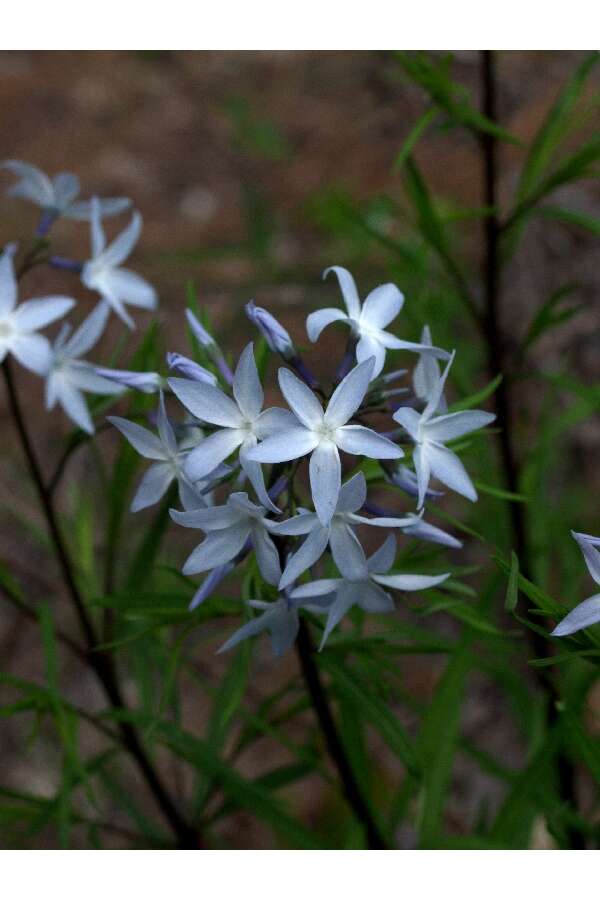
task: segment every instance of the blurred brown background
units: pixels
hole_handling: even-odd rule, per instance
[[[129,265],[156,284],[161,302],[159,317],[170,333],[170,347],[184,351],[183,316],[186,280],[193,279],[203,303],[238,351],[250,332],[241,307],[250,298],[274,311],[301,342],[307,308],[331,303],[337,291],[319,280],[322,269],[329,264],[352,265],[344,256],[344,244],[319,227],[318,199],[335,185],[357,200],[398,191],[398,177],[391,171],[396,152],[424,107],[421,92],[401,77],[389,54],[376,52],[275,52],[7,52],[0,54],[0,157],[30,161],[51,174],[67,169],[80,176],[83,195],[129,196],[144,215],[145,232]],[[542,343],[540,351],[551,361],[569,353],[584,376],[598,380],[599,266],[594,242],[577,230],[533,226],[512,270],[503,313],[510,328],[530,318],[530,310],[556,286],[558,264],[561,283],[578,280],[589,311],[571,321],[561,336]],[[583,55],[578,52],[505,52],[499,56],[500,112],[503,124],[526,140],[536,131],[557,92]],[[18,573],[30,573],[34,545],[19,520],[35,516],[34,502],[16,446],[4,396],[0,390],[0,556],[11,561]],[[475,143],[457,131],[428,135],[419,147],[418,158],[434,189],[468,207],[481,204],[481,172]],[[53,783],[48,747],[39,742],[23,757],[20,735],[0,725],[0,766],[8,783],[44,793]],[[43,671],[31,630],[6,606],[0,606],[0,647],[4,667],[40,679]],[[41,383],[20,371],[38,444],[50,459],[67,427],[60,415],[40,418]],[[512,733],[493,704],[487,703],[482,691],[474,690],[467,728],[490,731],[496,747],[511,747]],[[29,237],[36,223],[36,210],[23,202],[3,199],[0,220],[0,244]],[[591,490],[598,488],[599,425],[591,422],[581,426],[576,437]],[[54,231],[56,253],[84,258],[88,247],[87,226],[61,221]],[[598,183],[565,191],[567,205],[597,215],[600,204]],[[23,297],[65,289],[64,275],[31,274],[24,285]],[[478,92],[478,60],[476,52],[458,52],[455,78]],[[502,149],[502,193],[507,196],[514,186],[520,151]],[[74,668],[65,672],[65,688],[86,704],[94,690]],[[232,839],[236,846],[262,846],[263,838],[241,815]],[[385,279],[385,273],[374,266],[355,273],[364,290]],[[54,574],[39,569],[29,582],[37,594],[53,587]],[[463,786],[468,808],[475,806],[482,785],[471,782]],[[413,670],[414,690],[427,684],[427,671]],[[466,247],[476,264],[479,251],[476,230]],[[121,229],[124,219],[106,222],[109,236]],[[12,182],[8,173],[0,173],[0,190]]]

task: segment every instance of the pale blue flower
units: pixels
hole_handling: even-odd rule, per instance
[[[386,613],[394,610],[394,601],[382,586],[408,592],[424,590],[438,585],[449,577],[449,573],[435,576],[408,574],[386,575],[394,563],[396,548],[394,535],[389,535],[383,544],[366,562],[366,566],[352,578],[322,579],[307,583],[293,589],[290,597],[295,601],[335,594],[335,598],[329,606],[327,620],[320,647],[322,649],[331,632],[352,607],[356,605],[368,613]]]
[[[0,167],[10,171],[20,179],[7,189],[7,195],[29,200],[55,217],[61,216],[72,219],[89,221],[92,215],[92,205],[90,201],[75,201],[81,190],[78,178],[70,173],[61,173],[51,178],[35,166],[18,160],[5,160]],[[99,212],[102,217],[109,217],[119,214],[130,207],[131,201],[126,198],[110,198],[99,201]]]
[[[311,453],[309,469],[312,497],[317,515],[322,524],[327,526],[335,512],[341,486],[340,449],[348,453],[378,459],[398,459],[404,452],[388,439],[361,425],[346,425],[359,408],[369,387],[374,361],[369,359],[357,366],[346,376],[333,393],[325,413],[315,394],[299,379],[288,370],[279,369],[279,385],[295,417],[290,424],[249,452],[250,459],[265,463],[274,463],[290,461]]]
[[[200,529],[207,534],[205,540],[191,553],[182,570],[184,575],[191,575],[210,570],[228,563],[235,558],[249,540],[254,549],[258,565],[262,575],[269,584],[277,585],[281,576],[281,572],[278,552],[268,532],[271,524],[265,515],[266,511],[264,507],[253,504],[244,492],[234,492],[229,497],[225,505],[204,509],[199,509],[183,512],[171,509],[171,516],[175,522],[186,527]]]
[[[39,375],[45,375],[48,370],[51,359],[51,349],[48,339],[37,332],[66,314],[76,304],[73,299],[62,296],[49,296],[25,301],[17,305],[18,288],[14,270],[13,255],[15,247],[11,246],[4,251],[0,257],[0,364],[8,353],[12,354],[21,365]]]
[[[253,347],[251,342],[241,354],[233,380],[233,400],[216,386],[198,381],[175,378],[168,379],[168,384],[185,407],[200,421],[219,426],[216,430],[191,451],[186,463],[186,475],[193,483],[203,478],[219,464],[239,448],[239,460],[243,470],[250,481],[261,503],[271,511],[280,512],[267,494],[261,465],[251,457],[251,451],[259,440],[270,435],[289,424],[294,419],[289,412],[279,409],[263,409],[264,396],[254,358]]]
[[[156,309],[157,304],[157,296],[153,287],[139,275],[120,266],[131,253],[140,236],[142,224],[141,214],[135,212],[129,225],[111,244],[107,246],[104,231],[102,226],[99,199],[94,197],[91,202],[91,243],[92,257],[83,266],[81,277],[83,283],[87,288],[97,291],[129,328],[134,328],[133,320],[125,308],[125,304],[150,310]]]
[[[408,407],[403,407],[396,412],[393,417],[408,433],[415,444],[413,459],[417,477],[418,489],[418,509],[422,508],[431,474],[448,487],[472,501],[477,501],[477,493],[471,480],[458,456],[444,446],[445,442],[459,437],[490,424],[497,418],[493,414],[477,410],[468,410],[437,416],[435,414],[442,396],[446,379],[454,357],[453,353],[443,373],[438,380],[422,413]]]
[[[178,443],[175,433],[166,413],[163,394],[161,392],[157,420],[158,436],[141,425],[120,417],[112,416],[106,417],[124,436],[139,454],[145,458],[155,461],[146,471],[133,498],[130,509],[134,513],[155,504],[163,497],[173,481],[177,480],[181,502],[185,509],[193,509],[207,506],[202,487],[208,488],[211,479],[207,479],[205,485],[192,485],[185,475],[184,466],[187,451],[183,442]],[[218,473],[214,473],[213,477],[218,477]]]
[[[71,326],[65,323],[51,348],[51,358],[46,376],[45,397],[46,409],[51,410],[58,403],[70,419],[84,431],[91,435],[94,431],[94,426],[82,392],[86,392],[103,395],[116,395],[125,390],[122,386],[99,375],[92,364],[81,359],[99,340],[104,330],[109,312],[108,306],[102,301],[71,335]]]
[[[299,628],[298,608],[302,607],[314,612],[321,612],[333,597],[317,597],[311,601],[308,597],[301,604],[292,600],[289,592],[284,591],[278,600],[273,602],[267,602],[256,600],[251,600],[247,603],[252,609],[262,610],[261,615],[250,620],[241,627],[221,646],[217,652],[221,653],[232,648],[242,641],[265,631],[269,632],[273,652],[276,656],[280,656],[288,650],[295,642]]]
[[[395,528],[402,528],[413,523],[414,515],[404,518],[368,518],[357,514],[366,502],[367,488],[364,474],[360,472],[342,485],[333,517],[328,525],[322,525],[316,514],[300,508],[298,515],[286,521],[271,526],[271,532],[280,535],[309,535],[299,549],[288,559],[279,586],[280,590],[286,588],[319,559],[329,544],[335,564],[344,577],[352,578],[361,575],[367,565],[365,554],[352,526],[361,525]]]
[[[331,272],[335,272],[341,289],[347,312],[334,308],[326,308],[310,314],[306,322],[307,333],[311,342],[316,342],[324,327],[338,320],[349,325],[357,341],[356,358],[359,363],[373,357],[374,362],[372,378],[377,377],[383,369],[387,349],[401,349],[424,353],[446,359],[449,355],[443,350],[426,345],[402,340],[384,330],[400,312],[404,303],[404,296],[394,284],[388,283],[375,288],[367,297],[362,306],[354,279],[349,271],[339,266],[334,266],[325,270],[323,274],[324,279]]]
[[[575,607],[567,615],[554,629],[551,634],[557,637],[567,636],[600,622],[600,593],[592,596]],[[589,572],[596,584],[600,585],[600,538],[585,534],[572,531],[571,533],[577,542],[582,552]]]

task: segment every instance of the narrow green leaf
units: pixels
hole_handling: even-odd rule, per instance
[[[518,600],[519,561],[515,552],[511,550],[511,560],[510,569],[505,600],[505,609],[512,613],[516,608]]]
[[[417,120],[396,156],[393,166],[393,172],[399,171],[412,153],[414,148],[424,133],[439,115],[439,109],[434,106],[429,109]]]

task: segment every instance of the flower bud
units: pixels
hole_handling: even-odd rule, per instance
[[[206,349],[214,347],[215,343],[214,339],[201,324],[195,315],[190,309],[186,309],[186,316],[190,327],[194,335],[200,344]]]
[[[256,306],[253,299],[246,304],[245,309],[247,316],[262,334],[271,350],[280,354],[284,359],[289,360],[297,356],[297,352],[287,331],[277,320],[273,315],[263,308]]]
[[[168,366],[171,370],[184,377],[194,381],[203,382],[214,386],[218,383],[215,375],[194,361],[176,352],[169,352],[166,357]]]
[[[148,394],[155,393],[166,386],[164,380],[158,373],[152,372],[137,372],[99,367],[94,367],[94,371],[101,376],[125,387],[135,389]]]

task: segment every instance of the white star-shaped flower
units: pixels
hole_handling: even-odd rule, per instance
[[[51,410],[58,402],[68,417],[83,430],[91,435],[94,431],[94,426],[82,392],[87,392],[104,395],[120,394],[125,388],[97,374],[95,367],[80,358],[97,343],[103,333],[109,310],[105,303],[101,302],[71,336],[71,327],[65,323],[52,347],[50,364],[46,376],[45,400],[47,409]]]
[[[418,508],[422,509],[431,474],[448,487],[472,501],[477,501],[477,493],[471,480],[458,456],[444,446],[445,442],[456,438],[488,425],[496,419],[495,415],[480,410],[466,410],[439,416],[434,415],[439,405],[448,373],[454,357],[453,353],[443,373],[438,380],[422,413],[407,407],[400,408],[393,417],[408,433],[415,444],[413,456],[418,486]]]
[[[184,465],[187,454],[187,437],[178,443],[175,433],[166,413],[163,395],[161,391],[157,422],[158,436],[142,426],[121,417],[112,416],[106,417],[124,436],[139,454],[145,458],[156,461],[144,474],[131,504],[131,511],[136,512],[155,504],[162,498],[173,481],[177,480],[181,502],[185,509],[194,509],[200,506],[206,506],[206,500],[200,491],[201,485],[192,485],[185,474]],[[211,479],[206,479],[207,485]]]
[[[367,562],[363,549],[351,526],[360,525],[401,528],[413,525],[416,518],[413,514],[406,518],[368,518],[357,514],[366,501],[367,489],[364,475],[360,472],[342,485],[334,514],[328,526],[322,525],[317,515],[301,508],[298,515],[286,521],[271,526],[271,532],[280,535],[309,535],[301,546],[288,560],[279,585],[280,590],[286,588],[319,559],[329,544],[335,564],[344,577],[352,578],[361,574],[365,569]]]
[[[600,622],[600,592],[590,597],[575,607],[552,631],[552,635],[558,637],[567,636]],[[577,542],[582,552],[589,572],[596,584],[600,585],[600,538],[585,534],[572,531],[573,536]]]
[[[186,527],[200,529],[208,534],[205,540],[191,553],[182,570],[184,575],[192,575],[224,565],[234,559],[249,540],[252,544],[261,573],[268,583],[277,585],[281,576],[281,572],[278,552],[268,532],[271,523],[265,517],[265,507],[253,504],[244,492],[234,492],[229,497],[225,505],[183,512],[171,509],[171,516],[175,522]]]
[[[394,608],[394,600],[380,585],[408,592],[423,590],[440,584],[449,577],[449,573],[435,576],[408,574],[386,575],[394,562],[396,547],[394,535],[389,535],[383,544],[366,562],[366,566],[352,578],[322,579],[304,584],[292,590],[290,596],[293,601],[302,601],[309,597],[315,598],[335,593],[335,598],[328,607],[328,616],[320,647],[322,649],[330,633],[352,607],[357,605],[366,612],[377,613],[391,612]]]
[[[90,220],[92,213],[92,205],[90,201],[75,201],[80,192],[79,179],[72,173],[61,173],[51,178],[37,167],[19,160],[6,160],[0,166],[15,174],[19,180],[7,189],[7,195],[29,200],[55,217],[59,216],[79,220]],[[99,212],[102,217],[107,217],[117,215],[130,207],[131,201],[126,198],[108,198],[99,201]]]
[[[157,296],[153,287],[144,278],[120,265],[129,256],[140,236],[142,223],[141,214],[135,212],[130,223],[108,247],[102,225],[99,199],[94,197],[91,202],[91,247],[92,257],[83,266],[81,277],[83,283],[87,288],[97,291],[115,312],[131,329],[135,326],[133,320],[125,308],[125,304],[150,310],[155,309],[157,305]]]
[[[325,412],[314,393],[299,379],[288,370],[281,368],[279,372],[279,385],[295,417],[293,422],[249,452],[249,459],[264,463],[275,463],[293,460],[311,453],[309,470],[313,503],[320,522],[327,527],[335,512],[341,485],[341,467],[339,449],[351,454],[378,459],[398,459],[404,452],[389,440],[364,426],[346,424],[359,408],[369,387],[374,361],[370,359],[357,366],[346,376],[333,393]]]
[[[294,421],[290,413],[284,410],[272,408],[263,411],[264,396],[254,358],[253,344],[249,343],[241,355],[233,379],[233,400],[216,386],[196,380],[173,378],[168,379],[169,386],[185,407],[199,420],[220,427],[216,431],[203,440],[189,455],[186,465],[186,473],[192,482],[198,481],[239,448],[239,459],[243,470],[250,481],[261,503],[273,512],[280,512],[267,495],[261,465],[251,457],[250,452],[259,441]]]
[[[443,350],[426,345],[402,340],[384,330],[401,311],[404,301],[404,296],[394,284],[388,283],[375,288],[366,298],[362,307],[354,279],[349,271],[339,266],[334,266],[325,270],[323,274],[324,279],[331,271],[337,276],[346,307],[347,313],[335,308],[326,308],[310,314],[306,322],[307,333],[311,342],[316,342],[323,329],[328,325],[338,320],[349,325],[358,342],[356,348],[356,358],[359,363],[373,357],[374,363],[372,378],[377,377],[381,372],[385,363],[386,349],[404,349],[447,359],[448,354]]]
[[[13,248],[11,247],[0,256],[0,363],[9,352],[25,367],[39,375],[43,375],[47,372],[51,358],[50,343],[46,337],[37,331],[65,315],[76,303],[73,299],[62,296],[49,296],[25,301],[17,305],[18,291],[13,262]]]

